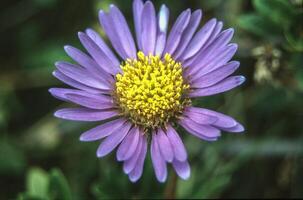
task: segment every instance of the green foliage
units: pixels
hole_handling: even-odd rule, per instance
[[[55,199],[66,200],[71,200],[72,198],[71,192],[68,185],[67,181],[61,171],[57,169],[53,169],[48,173],[45,171],[39,168],[32,168],[28,171],[27,175],[26,184],[26,192],[22,194],[19,195],[19,199],[22,200],[32,199],[43,200]]]

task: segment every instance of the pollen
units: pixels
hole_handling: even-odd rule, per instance
[[[181,63],[177,62],[167,53],[162,59],[158,56],[146,55],[142,52],[138,52],[137,59],[128,59],[121,64],[122,73],[116,75],[115,93],[114,98],[117,104],[120,108],[122,114],[130,119],[135,124],[143,127],[144,128],[152,128],[164,126],[168,121],[172,120],[181,114],[183,109],[190,101],[185,95],[189,88],[189,85],[185,83],[182,73],[182,67]]]

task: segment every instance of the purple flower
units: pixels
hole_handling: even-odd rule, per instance
[[[199,108],[191,106],[191,98],[214,95],[233,89],[243,83],[245,79],[243,76],[232,76],[239,66],[239,62],[231,60],[237,49],[237,44],[229,44],[233,34],[233,29],[222,30],[223,23],[212,18],[202,28],[198,29],[202,16],[202,10],[197,10],[192,13],[189,9],[182,12],[173,25],[172,29],[168,32],[169,10],[164,4],[157,15],[153,4],[148,0],[145,4],[140,0],[134,0],[133,8],[136,42],[123,15],[116,6],[111,5],[108,14],[100,10],[99,17],[102,28],[108,37],[115,52],[105,43],[98,33],[91,29],[79,33],[79,39],[86,50],[87,54],[71,46],[65,46],[65,51],[78,64],[73,64],[65,62],[57,62],[53,76],[75,89],[51,88],[50,93],[56,98],[79,105],[77,108],[67,108],[56,111],[55,116],[63,119],[79,121],[107,121],[100,125],[82,134],[80,141],[94,141],[103,139],[97,151],[97,156],[101,158],[117,148],[117,160],[123,162],[123,169],[131,181],[135,182],[141,177],[149,142],[152,162],[157,180],[164,183],[167,177],[167,163],[171,163],[177,174],[183,179],[189,179],[190,173],[187,152],[181,139],[174,127],[179,124],[191,134],[203,140],[210,141],[216,141],[220,136],[221,130],[231,132],[242,132],[244,129],[242,125],[232,118],[223,114],[203,108]]]

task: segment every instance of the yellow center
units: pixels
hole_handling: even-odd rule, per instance
[[[184,97],[184,93],[189,87],[189,85],[185,83],[182,74],[182,68],[181,64],[173,60],[169,54],[166,54],[162,60],[159,56],[145,56],[142,52],[138,52],[138,58],[133,60],[127,59],[121,66],[123,73],[116,75],[116,84],[115,99],[120,108],[122,113],[131,120],[135,124],[146,128],[163,126],[167,122],[181,113],[183,109],[190,101],[189,99]]]

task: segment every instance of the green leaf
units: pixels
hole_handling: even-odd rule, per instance
[[[289,2],[290,1],[282,0],[254,0],[253,3],[256,10],[263,16],[269,19],[276,24],[276,25],[281,26],[285,29],[289,27],[295,15],[294,9],[293,8]]]
[[[52,169],[50,173],[50,191],[52,198],[53,199],[70,200],[72,199],[72,195],[67,181],[62,172],[58,169]]]
[[[0,174],[22,174],[23,171],[26,165],[26,160],[23,153],[21,152],[23,151],[12,144],[7,140],[1,139],[0,144]]]
[[[44,199],[48,199],[49,178],[48,173],[43,170],[39,168],[33,168],[28,172],[27,179],[27,185],[26,183],[27,189],[27,195],[31,197],[32,198]]]
[[[240,17],[238,21],[238,25],[242,28],[258,36],[266,38],[271,38],[276,40],[281,34],[282,37],[282,30],[278,29],[280,28],[271,23],[267,21],[267,20],[260,16],[255,14],[250,14],[241,16]]]

